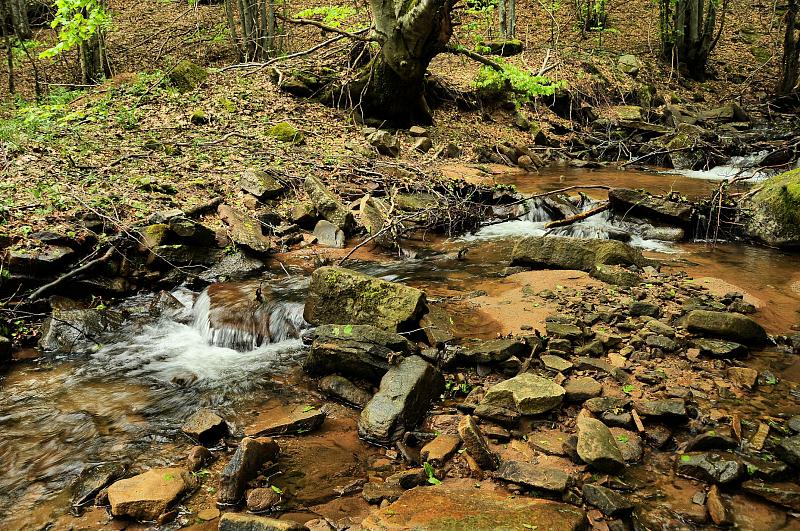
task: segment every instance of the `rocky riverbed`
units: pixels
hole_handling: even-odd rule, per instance
[[[50,353],[28,362],[18,350],[0,402],[7,439],[0,448],[11,464],[1,481],[9,496],[0,506],[7,527],[255,529],[701,529],[730,526],[746,529],[791,529],[800,506],[800,485],[794,482],[800,462],[800,379],[793,374],[800,343],[797,294],[772,314],[760,290],[737,286],[734,272],[723,281],[691,277],[671,256],[642,251],[646,231],[660,227],[692,231],[690,208],[678,201],[614,192],[611,216],[565,229],[559,236],[541,234],[536,208],[545,208],[554,219],[565,219],[592,207],[575,197],[529,207],[523,236],[499,232],[454,240],[416,243],[404,251],[413,258],[398,261],[360,247],[343,266],[336,264],[353,249],[336,248],[357,222],[352,212],[319,183],[307,185],[316,209],[334,229],[315,227],[319,237],[331,239],[328,250],[300,244],[268,270],[253,249],[279,236],[258,238],[230,214],[232,234],[247,252],[203,258],[214,264],[202,272],[165,269],[165,251],[181,263],[215,238],[198,223],[176,213],[144,228],[142,252],[160,274],[118,277],[165,287],[100,307],[61,297],[51,299],[54,310],[41,332],[40,345]],[[48,236],[46,247],[80,254],[80,248]],[[633,210],[639,218],[616,220],[612,209]],[[183,287],[168,286],[176,270]],[[797,257],[784,257],[790,275]],[[39,253],[58,262],[64,253]],[[674,251],[682,244],[657,240]]]

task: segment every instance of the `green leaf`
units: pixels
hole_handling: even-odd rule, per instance
[[[271,490],[280,495],[281,495],[284,493],[282,489],[281,489],[275,485],[271,485]]]
[[[306,405],[302,410],[303,414],[304,413],[311,411],[315,409],[315,406],[310,405]]]
[[[680,456],[680,458],[682,462],[689,462],[692,460],[691,456],[685,454]]]

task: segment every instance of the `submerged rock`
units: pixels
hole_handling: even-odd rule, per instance
[[[110,310],[86,309],[66,309],[54,308],[52,315],[43,323],[39,343],[40,348],[46,351],[73,352],[83,348],[87,349],[100,343],[103,335],[120,327],[122,323],[122,315]]]
[[[398,439],[404,431],[417,425],[424,416],[433,400],[439,397],[444,388],[444,379],[438,370],[418,356],[412,356],[402,360],[399,365],[391,367],[383,377],[378,391],[363,410],[358,425],[359,436],[369,441],[381,444],[391,443]]]
[[[530,267],[536,269],[566,269],[592,272],[597,265],[635,265],[641,267],[650,264],[639,251],[630,246],[616,240],[597,240],[549,236],[545,237],[529,237],[519,240],[515,245],[511,254],[511,265]]]
[[[796,169],[770,178],[761,187],[743,206],[748,212],[746,219],[746,231],[752,237],[772,246],[791,248],[800,247],[800,170]]]
[[[104,463],[94,466],[88,467],[81,471],[80,475],[71,486],[72,493],[71,504],[76,507],[82,506],[94,501],[96,495],[111,482],[123,476],[127,467],[121,463]]]
[[[400,284],[383,280],[340,267],[329,266],[316,269],[312,275],[304,313],[305,320],[315,325],[326,324],[364,324],[395,332],[411,327],[419,320],[425,309],[425,294],[420,290]]]
[[[304,363],[304,369],[313,374],[329,374],[333,373],[365,379],[374,382],[379,381],[389,368],[391,360],[398,356],[408,356],[418,353],[418,348],[403,336],[368,325],[321,325],[315,329],[313,343]]]
[[[439,485],[406,491],[396,502],[374,512],[362,522],[363,529],[370,531],[384,531],[388,529],[418,529],[423,530],[468,529],[478,530],[499,529],[535,529],[542,530],[577,531],[584,528],[586,517],[585,512],[569,504],[527,497],[509,497],[507,492],[493,487],[487,482],[476,488],[475,480],[448,480]]]
[[[273,518],[240,513],[233,513],[229,512],[222,515],[219,522],[218,531],[309,531],[306,526],[290,520],[280,520]]]
[[[111,508],[111,512],[115,517],[124,516],[140,520],[154,520],[179,499],[181,495],[194,486],[194,482],[189,472],[180,468],[163,468],[150,470],[137,476],[115,482],[108,489],[108,497]]]
[[[741,314],[703,310],[693,310],[685,317],[685,326],[690,332],[705,333],[750,345],[763,345],[768,341],[768,337],[763,327],[751,318]]]
[[[609,201],[611,209],[624,215],[632,214],[650,219],[667,221],[684,226],[690,223],[694,206],[687,202],[673,201],[667,198],[656,196],[644,191],[621,188],[616,188],[609,191]]]
[[[220,475],[217,497],[218,504],[236,504],[240,502],[244,494],[247,483],[254,478],[265,463],[276,460],[280,451],[278,444],[270,438],[260,438],[256,439],[245,437],[240,443],[235,453]]]

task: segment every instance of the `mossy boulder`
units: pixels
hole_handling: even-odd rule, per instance
[[[787,248],[800,248],[800,168],[773,177],[767,180],[762,187],[744,206],[748,209],[749,213],[746,225],[746,231],[751,237],[772,246]]]
[[[483,43],[482,46],[485,47],[490,55],[496,55],[504,57],[508,57],[520,54],[523,50],[523,43],[518,39],[502,39],[500,40],[496,40]]]
[[[183,60],[169,73],[168,78],[172,86],[182,93],[188,92],[194,89],[208,78],[208,73],[205,69],[187,60]]]
[[[598,240],[561,237],[528,237],[520,240],[516,243],[511,253],[511,265],[529,267],[535,269],[564,269],[594,272],[597,265],[615,265],[644,267],[650,263],[639,251],[630,246],[615,240]]]
[[[279,141],[296,145],[300,145],[305,142],[303,133],[287,122],[279,122],[269,129],[268,134]]]
[[[331,266],[319,268],[313,272],[303,317],[310,323],[315,325],[328,324],[368,324],[386,330],[396,332],[413,328],[426,309],[425,294],[420,290],[394,282],[390,282],[344,268]]]

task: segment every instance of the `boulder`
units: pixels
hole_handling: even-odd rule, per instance
[[[347,269],[333,266],[317,268],[312,275],[304,313],[305,320],[312,324],[367,324],[394,332],[414,327],[425,310],[425,294],[420,290],[397,283],[386,281]]]
[[[564,385],[565,395],[565,401],[575,403],[582,403],[589,399],[597,397],[602,393],[602,384],[596,380],[590,377],[583,377],[567,380]]]
[[[122,322],[122,316],[116,312],[109,310],[87,309],[68,309],[54,308],[51,317],[47,318],[42,325],[39,347],[46,351],[73,352],[90,349],[101,343],[101,339],[104,334],[118,329]]]
[[[319,388],[325,393],[357,408],[363,409],[372,397],[371,393],[357,386],[347,379],[338,375],[329,375],[320,379],[318,383]]]
[[[238,504],[242,499],[248,482],[257,476],[259,471],[265,463],[276,460],[280,450],[278,444],[270,438],[261,438],[255,439],[246,437],[240,441],[239,446],[231,459],[220,474],[219,486],[217,494],[217,501],[221,504]]]
[[[490,406],[515,411],[522,415],[535,415],[547,412],[560,405],[565,395],[565,389],[549,379],[527,372],[497,384],[488,389],[476,412],[476,415],[482,407]]]
[[[287,122],[279,122],[271,127],[268,131],[268,135],[281,142],[288,143],[295,145],[301,145],[305,143],[305,139],[304,134],[291,124]]]
[[[384,130],[377,130],[367,135],[367,141],[382,155],[396,157],[399,155],[400,145],[399,139],[394,135]]]
[[[686,202],[674,201],[664,197],[655,196],[645,191],[621,188],[614,188],[608,193],[610,207],[613,211],[625,215],[631,214],[653,220],[662,220],[682,226],[686,226],[692,222],[693,204]]]
[[[578,433],[576,450],[579,457],[591,467],[604,472],[613,473],[620,472],[625,466],[625,461],[610,430],[600,421],[586,416],[580,416],[577,422]]]
[[[641,67],[641,63],[639,59],[634,55],[627,54],[619,57],[618,62],[618,67],[620,71],[632,77],[636,77],[639,72]]]
[[[566,269],[592,272],[597,265],[635,265],[641,267],[650,264],[639,251],[621,242],[613,240],[599,240],[548,236],[546,237],[529,237],[520,239],[515,245],[511,253],[511,265],[529,267],[535,269]]]
[[[477,464],[482,470],[494,470],[498,467],[499,461],[498,457],[489,447],[480,429],[471,415],[467,415],[459,421],[458,432],[466,451],[469,455]]]
[[[218,531],[309,531],[306,526],[290,520],[280,520],[273,518],[241,513],[233,513],[229,512],[222,515],[219,522]]]
[[[260,222],[255,218],[248,215],[225,204],[221,204],[218,208],[218,213],[221,219],[228,225],[231,240],[238,245],[240,245],[256,253],[267,253],[270,249],[272,240],[263,234],[262,228]]]
[[[428,312],[423,315],[420,320],[420,327],[423,328],[428,344],[434,347],[440,348],[452,342],[455,338],[453,327],[454,322],[449,312],[440,304],[427,304]]]
[[[430,530],[463,529],[479,530],[502,529],[513,530],[534,529],[541,530],[578,531],[585,528],[586,518],[584,511],[571,505],[558,502],[520,496],[510,497],[506,491],[499,489],[486,481],[477,486],[474,480],[466,479],[446,480],[440,485],[406,491],[396,502],[374,512],[362,522],[362,528],[368,531],[380,531],[406,529]]]
[[[481,43],[480,46],[488,49],[488,55],[496,55],[504,57],[510,57],[522,53],[523,49],[523,43],[518,39],[500,39]]]
[[[795,435],[797,436],[786,437],[782,439],[778,446],[774,449],[774,453],[783,461],[797,468],[800,468],[800,435]]]
[[[190,473],[186,470],[179,468],[163,468],[151,470],[131,478],[117,481],[108,487],[108,497],[112,515],[116,517],[123,516],[139,520],[155,520],[187,491],[194,487],[194,482]]]
[[[64,245],[44,244],[33,248],[13,247],[8,252],[8,271],[16,275],[33,276],[50,276],[55,275],[62,271],[65,265],[69,264],[77,258],[77,253],[71,248]]]
[[[169,229],[174,241],[193,245],[210,247],[216,245],[216,233],[207,227],[184,216],[170,218],[168,223]]]
[[[760,185],[760,190],[750,197],[743,205],[747,212],[745,230],[750,237],[772,246],[784,248],[795,248],[800,247],[800,168],[770,178]]]
[[[228,434],[228,427],[224,419],[212,411],[206,408],[201,408],[189,417],[180,430],[186,434],[202,443],[214,443],[224,436]]]
[[[246,504],[248,511],[255,513],[259,513],[268,511],[279,504],[282,496],[271,488],[256,488],[247,491],[246,500]]]
[[[408,356],[418,353],[418,348],[403,336],[368,325],[321,325],[315,329],[311,348],[304,363],[304,369],[311,374],[329,374],[333,373],[365,379],[377,383],[390,367],[389,360],[399,356]]]
[[[342,204],[336,196],[316,177],[310,176],[305,179],[304,187],[317,213],[325,219],[333,224],[346,233],[352,230],[355,226],[355,221],[352,212]]]
[[[685,400],[680,398],[668,399],[642,400],[634,402],[634,408],[639,415],[650,417],[658,417],[665,420],[686,420],[687,414]]]
[[[681,130],[664,146],[669,152],[668,157],[674,169],[679,170],[693,170],[702,166],[706,159],[706,154],[703,148],[698,146],[699,141],[703,130],[694,126],[683,126],[687,124],[681,124]]]
[[[677,474],[707,482],[723,485],[735,482],[742,478],[745,472],[745,466],[739,458],[733,454],[713,452],[701,453],[690,452],[680,455],[677,460],[676,469]]]
[[[742,314],[702,310],[692,310],[685,318],[685,326],[691,332],[716,336],[728,340],[756,346],[764,345],[768,341],[768,337],[763,327],[754,320]]]
[[[325,246],[335,248],[343,248],[345,245],[345,237],[344,232],[335,225],[326,220],[319,220],[313,230],[313,234],[319,244]]]
[[[538,491],[543,491],[549,493],[561,493],[565,492],[572,482],[570,476],[565,472],[561,470],[553,468],[546,468],[539,465],[528,462],[516,461],[504,461],[500,466],[497,472],[497,478]]]
[[[366,229],[369,235],[373,237],[373,241],[379,245],[389,248],[394,247],[394,241],[389,232],[380,233],[389,222],[389,218],[390,206],[383,200],[366,195],[360,200],[359,219],[361,223]]]
[[[323,423],[326,417],[326,413],[312,406],[296,404],[275,408],[261,415],[245,430],[245,435],[249,437],[271,436],[306,433],[319,428]]]
[[[244,191],[252,195],[261,200],[274,198],[282,194],[285,190],[284,185],[271,175],[265,171],[253,169],[246,169],[243,173],[239,181],[239,187]]]
[[[444,388],[444,379],[438,370],[417,355],[402,359],[398,365],[391,367],[383,377],[378,391],[362,411],[358,425],[359,436],[368,441],[380,444],[388,444],[394,442],[408,429],[415,427],[424,416],[433,400],[437,399]]]

